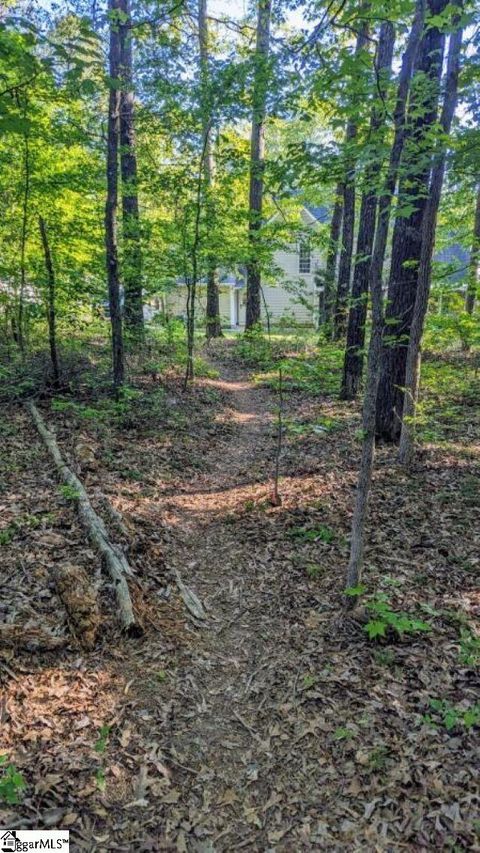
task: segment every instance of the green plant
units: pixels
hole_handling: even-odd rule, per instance
[[[302,679],[303,683],[303,687],[306,691],[315,685],[317,681],[317,677],[315,675],[311,674],[305,674]]]
[[[74,487],[70,486],[68,483],[59,487],[59,491],[63,497],[67,500],[77,500],[80,498],[80,494],[78,490]]]
[[[308,577],[312,578],[316,578],[320,576],[323,572],[323,568],[321,565],[313,563],[309,563],[305,566]]]
[[[344,727],[339,727],[335,730],[334,735],[334,740],[347,740],[351,739],[355,737],[355,732],[351,729],[346,726]]]
[[[0,802],[4,802],[10,805],[18,804],[22,793],[26,787],[26,783],[24,777],[17,769],[14,764],[6,764],[7,760],[7,755],[0,755],[0,765],[5,765],[0,780]]]
[[[370,639],[386,636],[388,629],[401,637],[405,634],[412,634],[420,632],[427,632],[431,630],[431,624],[418,619],[403,611],[397,611],[392,608],[392,603],[385,593],[379,592],[369,598],[365,603],[365,608],[371,617],[365,625],[364,629]],[[346,588],[345,592],[346,596],[360,597],[365,591],[365,586],[361,584],[355,587]]]
[[[473,633],[470,628],[460,628],[460,652],[459,656],[462,663],[471,666],[477,666],[480,662],[480,637]]]
[[[374,658],[377,664],[383,666],[388,667],[392,666],[395,662],[395,656],[394,652],[390,649],[377,649],[374,653]]]
[[[369,756],[368,764],[370,768],[376,770],[380,770],[385,767],[388,756],[388,749],[385,745],[380,745],[372,750]]]
[[[103,768],[98,768],[95,773],[95,781],[97,786],[99,790],[103,792],[106,787],[106,783],[105,772]]]
[[[438,724],[443,725],[447,731],[452,731],[457,725],[463,725],[467,730],[480,723],[480,703],[463,708],[456,707],[445,700],[432,698],[429,703],[429,707],[435,712],[435,717],[428,713],[423,716],[423,721],[433,728],[437,728]]]
[[[428,632],[432,629],[430,624],[411,616],[407,612],[393,610],[391,603],[386,595],[379,593],[368,601],[365,606],[371,617],[364,627],[364,629],[370,639],[386,636],[389,629],[401,637],[406,634],[414,634],[420,632]]]
[[[0,545],[5,545],[9,544],[12,540],[16,532],[16,525],[9,525],[9,526],[0,531]]]
[[[314,542],[321,541],[327,544],[331,543],[335,537],[335,533],[327,525],[319,525],[319,526],[307,528],[308,527],[292,527],[288,532],[288,534],[291,538]]]
[[[103,754],[106,750],[107,745],[110,732],[110,726],[104,724],[99,731],[99,736],[94,746],[94,750],[99,754]]]

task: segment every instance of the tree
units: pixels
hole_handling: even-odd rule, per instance
[[[465,300],[465,310],[469,315],[473,315],[478,288],[480,268],[480,185],[478,185],[476,191],[476,198],[474,224],[473,235],[470,258],[469,271],[466,295]]]
[[[377,137],[386,117],[386,90],[391,70],[395,35],[393,25],[388,21],[383,23],[380,29],[377,55],[375,60],[376,94],[372,112],[369,132],[370,142],[370,160],[365,167],[365,188],[362,194],[350,307],[348,318],[347,335],[341,391],[341,398],[346,399],[354,399],[358,393],[363,370],[363,351],[365,340],[365,327],[367,312],[368,286],[375,229],[377,205],[376,179],[379,168],[379,149]]]
[[[388,236],[391,206],[396,187],[401,157],[405,139],[406,121],[406,109],[413,66],[423,30],[425,10],[425,0],[416,0],[415,13],[400,70],[395,108],[393,117],[394,133],[387,172],[378,203],[377,223],[370,275],[370,288],[372,307],[372,328],[368,353],[367,374],[362,416],[362,447],[351,533],[351,541],[346,583],[347,588],[355,588],[359,584],[363,562],[365,529],[375,452],[375,420],[378,388],[381,364],[384,322],[382,275]],[[355,599],[351,598],[348,603],[353,604]]]
[[[210,224],[213,228],[215,212],[212,196],[215,169],[212,139],[212,125],[211,90],[209,64],[209,37],[207,19],[207,0],[198,0],[198,27],[200,62],[200,106],[202,117],[202,130],[205,148],[204,169],[205,174],[207,215]],[[214,255],[208,258],[207,281],[206,336],[210,338],[222,336],[220,317],[219,298],[218,269]]]
[[[118,166],[120,107],[120,62],[121,58],[118,19],[119,0],[109,0],[110,35],[109,40],[109,88],[107,143],[107,194],[105,208],[105,239],[107,278],[112,339],[113,383],[116,394],[124,381],[124,356],[122,315],[120,293],[120,276],[118,256],[117,231],[118,196]]]
[[[45,222],[42,216],[39,216],[39,226],[44,254],[47,279],[47,318],[49,337],[50,356],[52,365],[53,385],[58,387],[60,379],[60,374],[57,348],[56,327],[56,297],[55,276],[51,254]]]
[[[445,35],[440,26],[434,24],[426,27],[418,55],[408,117],[409,130],[402,160],[402,171],[393,237],[386,317],[388,335],[385,335],[381,377],[378,392],[376,426],[378,436],[387,441],[393,442],[399,439],[400,431],[407,349],[416,291],[422,239],[422,224],[426,206],[431,169],[432,137],[436,123],[445,41]],[[428,0],[427,7],[431,16],[441,16],[448,4],[448,0]]]
[[[456,107],[461,46],[462,42],[462,31],[460,27],[451,35],[450,40],[444,99],[440,124],[443,134],[438,144],[433,166],[426,208],[422,226],[422,244],[415,303],[408,345],[399,454],[399,459],[404,466],[411,462],[413,454],[413,436],[412,421],[415,411],[420,369],[420,349],[430,290],[432,260],[435,241],[436,224],[442,189],[446,163],[447,141]]]
[[[330,324],[333,312],[335,291],[335,277],[337,266],[339,239],[342,225],[343,211],[343,195],[344,191],[343,184],[340,182],[336,185],[334,202],[330,226],[330,230],[323,286],[323,291],[320,292],[319,311],[319,320],[320,324]]]
[[[121,83],[120,100],[120,153],[123,241],[123,253],[124,317],[126,330],[134,336],[142,337],[144,328],[142,290],[142,260],[139,209],[134,107],[132,37],[132,23],[130,5],[130,0],[117,0],[118,17],[117,21],[119,40],[119,74]]]
[[[355,222],[355,166],[354,145],[358,131],[358,127],[356,114],[347,121],[344,146],[346,163],[345,178],[343,185],[343,212],[341,246],[335,307],[333,336],[335,340],[341,339],[345,333],[346,327],[348,300],[350,289],[352,257],[353,253]],[[361,57],[368,43],[369,33],[369,20],[363,20],[360,24],[355,47],[355,59]],[[369,3],[362,6],[362,15],[368,10]]]
[[[264,160],[265,142],[264,138],[268,84],[268,73],[271,9],[271,0],[258,0],[256,43],[254,63],[253,100],[250,154],[249,222],[248,228],[249,246],[249,256],[247,266],[247,282],[246,329],[250,329],[259,323],[261,310],[261,266],[259,256],[259,243],[262,215],[264,174],[265,164]]]

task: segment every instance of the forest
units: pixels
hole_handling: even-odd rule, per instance
[[[23,850],[32,830],[63,851],[225,851],[480,851],[479,729],[480,692],[480,6],[467,0],[0,0],[0,839],[3,850]]]

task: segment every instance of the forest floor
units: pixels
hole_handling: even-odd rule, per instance
[[[478,746],[480,642],[472,626],[478,614],[480,412],[462,397],[462,415],[449,442],[425,445],[411,474],[399,471],[392,448],[380,448],[372,496],[365,570],[366,597],[395,613],[405,612],[427,623],[429,630],[369,640],[363,622],[342,615],[341,603],[359,451],[359,408],[328,395],[286,388],[284,417],[287,428],[281,460],[280,507],[271,506],[278,398],[272,381],[256,381],[226,342],[208,356],[214,369],[182,395],[178,378],[150,379],[147,391],[119,413],[83,402],[39,405],[101,513],[100,492],[109,498],[129,528],[128,557],[136,572],[133,602],[146,631],[142,639],[121,638],[115,620],[115,606],[106,583],[101,595],[104,624],[97,648],[87,654],[71,640],[67,619],[50,580],[49,565],[67,562],[94,574],[99,560],[86,544],[71,500],[60,492],[52,464],[24,408],[11,406],[2,425],[1,553],[2,620],[40,626],[70,640],[63,651],[0,649],[2,751],[25,780],[0,813],[2,826],[69,828],[73,851],[249,851],[348,850],[379,851],[480,850],[480,806]],[[175,583],[175,570],[202,601],[208,619],[199,622],[187,612]],[[87,444],[93,452],[86,464],[79,462],[77,447]]]

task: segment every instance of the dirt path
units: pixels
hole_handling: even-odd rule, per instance
[[[203,808],[205,812],[197,832],[213,832],[222,849],[246,845],[255,824],[255,808],[247,804],[240,815],[231,807],[249,800],[245,793],[272,769],[268,734],[258,716],[267,697],[266,686],[274,675],[276,662],[272,653],[284,629],[281,617],[275,606],[274,567],[266,568],[265,549],[267,543],[251,538],[242,526],[242,517],[250,502],[267,497],[265,474],[273,468],[274,427],[271,414],[275,403],[269,391],[257,387],[240,372],[222,367],[222,379],[209,383],[228,394],[231,402],[226,416],[234,428],[233,435],[210,450],[205,463],[205,472],[193,482],[186,483],[183,493],[165,500],[158,510],[175,531],[173,547],[167,561],[199,595],[208,613],[208,626],[199,630],[198,640],[190,658],[177,673],[179,692],[185,698],[177,704],[172,734],[172,746],[182,763],[197,771],[199,775],[190,774],[190,801],[194,809]]]

